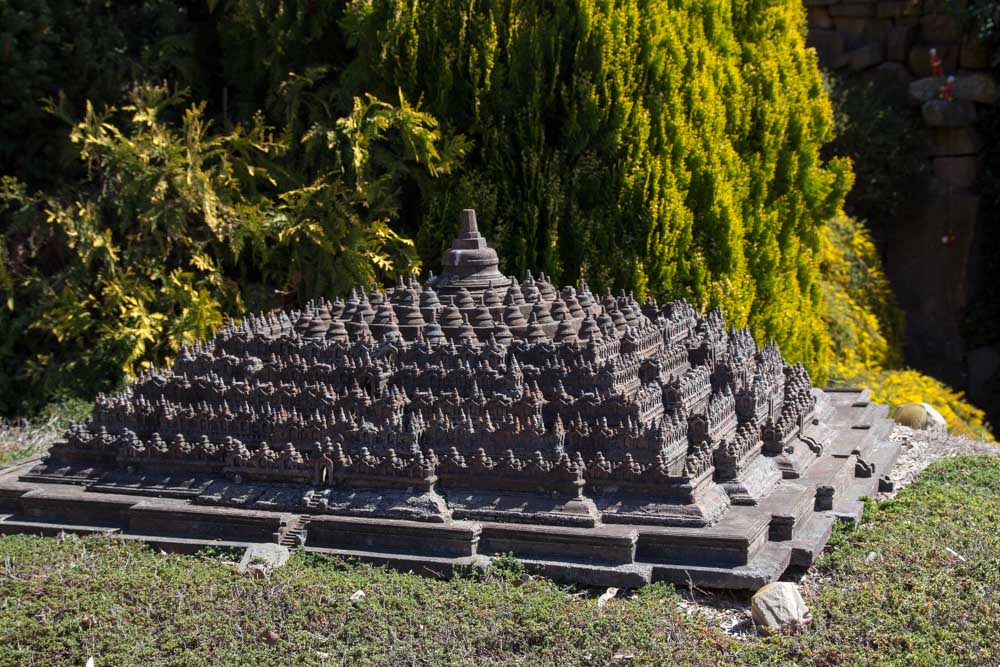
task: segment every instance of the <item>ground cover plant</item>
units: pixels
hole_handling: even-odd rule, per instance
[[[658,584],[630,593],[599,608],[592,594],[537,580],[522,583],[516,561],[505,559],[490,574],[438,581],[300,552],[267,580],[237,576],[224,561],[234,555],[210,551],[194,556],[162,555],[139,544],[101,538],[0,537],[0,665],[80,664],[93,655],[97,665],[603,665],[607,664],[750,665],[981,665],[1000,664],[1000,538],[995,529],[1000,517],[1000,460],[993,457],[966,457],[936,463],[895,499],[869,506],[864,523],[857,530],[840,529],[807,585],[814,625],[798,636],[736,639],[678,605],[682,593]],[[350,600],[357,590],[366,591],[363,599]]]

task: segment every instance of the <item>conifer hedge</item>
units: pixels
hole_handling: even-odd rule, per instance
[[[511,274],[538,267],[565,283],[584,277],[593,284],[664,298],[690,297],[701,309],[721,305],[732,325],[749,325],[758,337],[776,339],[787,358],[804,361],[820,377],[828,359],[828,337],[823,322],[817,258],[822,227],[837,211],[852,180],[849,163],[819,159],[820,146],[831,139],[832,116],[814,54],[803,45],[803,10],[799,0],[707,2],[696,0],[577,0],[563,3],[501,0],[376,0],[349,3],[340,25],[355,53],[341,81],[389,99],[396,87],[438,119],[444,129],[464,133],[474,147],[457,176],[422,193],[419,217],[404,221],[425,262],[433,266],[457,226],[457,209],[473,205]]]

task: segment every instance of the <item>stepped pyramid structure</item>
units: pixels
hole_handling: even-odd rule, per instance
[[[557,290],[543,275],[518,280],[504,275],[468,209],[438,277],[402,280],[393,289],[309,304],[303,311],[253,315],[225,327],[209,342],[181,350],[171,368],[151,371],[118,395],[98,397],[89,422],[72,427],[44,458],[0,471],[0,532],[107,531],[174,549],[269,540],[440,575],[494,553],[514,552],[529,568],[560,580],[596,585],[632,586],[659,579],[716,587],[755,587],[777,578],[791,565],[809,565],[825,544],[836,516],[855,517],[896,457],[884,408],[870,403],[864,390],[816,390],[802,365],[786,365],[773,343],[760,348],[746,330],[728,330],[718,311],[701,317],[686,301],[637,303],[630,295],[593,295],[585,283]]]

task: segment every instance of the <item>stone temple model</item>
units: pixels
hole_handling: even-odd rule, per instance
[[[897,454],[884,407],[871,403],[865,390],[815,389],[802,365],[786,365],[774,343],[760,348],[746,330],[728,330],[718,311],[701,317],[686,301],[637,303],[630,295],[592,294],[585,282],[558,290],[542,275],[517,280],[498,271],[498,257],[478,231],[474,211],[466,210],[458,236],[443,257],[443,272],[420,283],[413,276],[391,289],[312,303],[301,311],[253,315],[225,327],[210,341],[180,351],[170,368],[154,370],[117,395],[98,397],[89,421],[71,428],[46,456],[0,470],[0,532],[108,532],[178,550],[271,541],[442,576],[498,553],[514,553],[529,569],[559,580],[591,585],[630,586],[661,580],[719,588],[755,588],[814,560],[828,539],[835,517],[857,518],[862,501],[882,486]]]

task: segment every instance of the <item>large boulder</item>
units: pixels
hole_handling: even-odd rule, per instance
[[[770,634],[800,630],[811,621],[811,615],[796,585],[788,582],[775,582],[764,586],[755,593],[751,601],[751,610],[753,622],[761,634]]]

